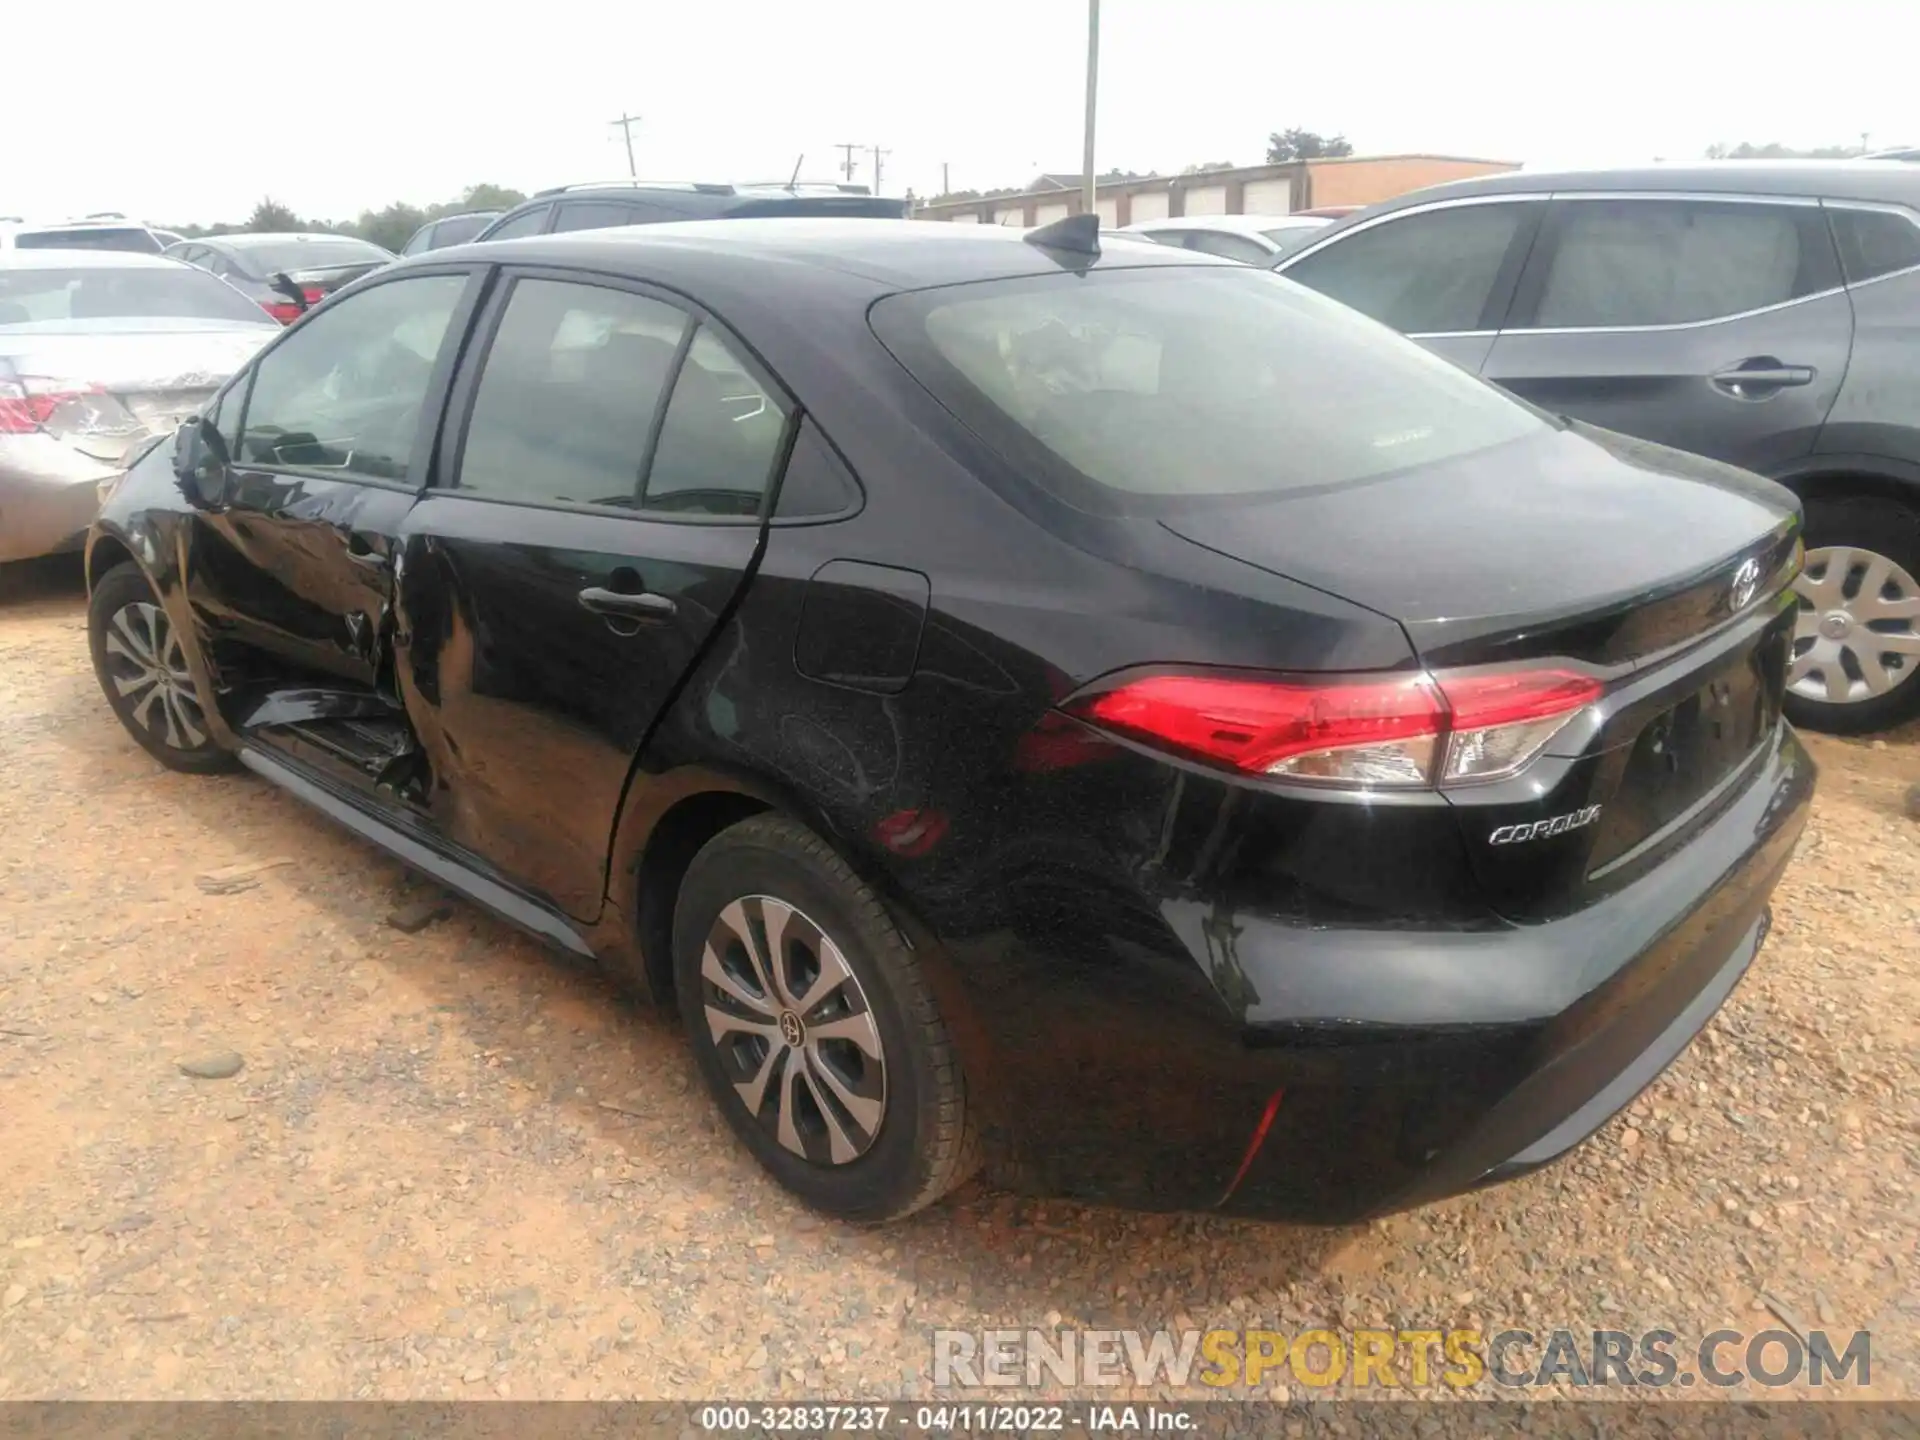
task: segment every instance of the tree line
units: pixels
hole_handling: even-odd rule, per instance
[[[506,210],[527,198],[520,190],[486,183],[469,186],[456,200],[420,206],[399,201],[378,210],[363,210],[357,219],[344,221],[304,218],[271,197],[261,199],[245,221],[165,226],[185,237],[193,238],[243,232],[256,233],[317,232],[357,236],[397,253],[421,226],[443,216],[479,210]]]

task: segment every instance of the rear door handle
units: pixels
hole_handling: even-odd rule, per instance
[[[1809,385],[1817,374],[1813,367],[1784,364],[1770,357],[1761,357],[1717,373],[1711,377],[1715,385],[1739,398],[1754,398],[1754,392],[1769,392],[1781,388]]]
[[[601,615],[643,620],[662,620],[674,616],[677,608],[675,601],[669,597],[650,592],[626,593],[595,586],[578,591],[578,602],[588,610]]]

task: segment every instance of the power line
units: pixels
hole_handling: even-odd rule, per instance
[[[623,113],[621,117],[609,123],[622,129],[629,166],[630,178],[637,179],[637,171],[630,128],[639,122],[642,117]]]

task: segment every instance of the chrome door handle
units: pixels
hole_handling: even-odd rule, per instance
[[[1710,378],[1717,387],[1739,398],[1759,398],[1746,392],[1770,392],[1782,388],[1808,385],[1816,378],[1814,367],[1782,364],[1767,357],[1718,372]]]
[[[677,607],[675,601],[669,597],[649,592],[630,593],[614,591],[594,585],[578,592],[579,604],[592,612],[606,616],[643,620],[663,620],[675,615]]]

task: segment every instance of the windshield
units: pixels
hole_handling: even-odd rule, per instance
[[[1152,514],[1209,497],[1263,495],[1346,484],[1478,452],[1545,429],[1549,422],[1484,382],[1348,308],[1263,270],[1178,266],[978,283],[890,297],[874,308],[878,336],[933,393],[1027,474],[1081,509]]]
[[[343,236],[234,245],[234,252],[249,271],[259,274],[366,264],[381,264],[393,258],[388,252],[370,243],[350,237]]]
[[[129,318],[169,318],[264,323],[263,311],[227,284],[202,271],[183,265],[149,268],[51,268],[43,270],[0,269],[0,331],[9,326],[60,321]]]
[[[141,227],[73,227],[49,231],[19,232],[14,237],[15,248],[22,249],[102,250],[142,253],[157,253],[164,247],[152,233]]]

